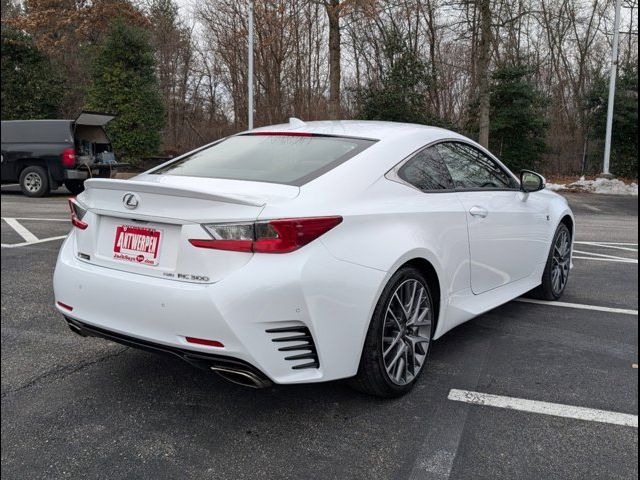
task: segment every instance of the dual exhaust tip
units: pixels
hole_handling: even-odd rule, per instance
[[[84,337],[93,336],[117,342],[131,347],[177,355],[178,357],[199,368],[212,371],[229,382],[250,388],[261,389],[271,387],[272,383],[265,375],[251,369],[234,360],[218,358],[203,359],[201,355],[195,356],[192,351],[188,353],[167,347],[127,337],[110,332],[101,332],[96,328],[91,328],[75,320],[65,317],[69,329],[76,334]]]
[[[261,389],[270,387],[272,384],[268,379],[260,377],[254,373],[248,370],[239,369],[223,366],[212,365],[210,369],[229,382],[250,388]]]

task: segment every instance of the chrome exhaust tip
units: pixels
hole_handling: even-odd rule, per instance
[[[218,366],[210,366],[210,369],[226,380],[232,383],[251,388],[260,389],[267,388],[272,385],[268,379],[262,378],[250,371]]]

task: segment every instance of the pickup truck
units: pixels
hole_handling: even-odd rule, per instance
[[[23,194],[32,197],[41,197],[63,185],[74,195],[82,192],[84,180],[91,177],[109,178],[118,166],[111,144],[104,127],[115,115],[92,112],[82,112],[76,120],[14,120],[1,122],[1,184],[19,183]]]

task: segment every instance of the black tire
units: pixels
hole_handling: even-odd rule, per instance
[[[70,193],[74,195],[78,195],[84,191],[84,182],[81,180],[68,180],[64,182],[65,186]]]
[[[562,235],[566,235],[570,243],[572,239],[570,229],[562,222],[558,227],[554,235],[544,272],[543,273],[541,285],[531,292],[532,297],[544,300],[555,301],[561,297],[567,285],[569,274],[568,263],[567,268],[564,272],[565,276],[560,289],[554,286],[553,274],[554,266],[554,257],[555,247]],[[568,258],[564,261],[570,262],[571,254],[571,248],[569,248]]]
[[[410,391],[425,368],[430,350],[430,346],[435,328],[434,305],[428,281],[420,271],[412,267],[404,267],[394,274],[384,289],[374,311],[367,335],[364,344],[358,371],[356,376],[350,382],[352,387],[362,392],[376,396],[388,398],[399,397]],[[430,326],[425,327],[428,331],[429,342],[425,348],[424,357],[419,370],[410,382],[400,386],[392,380],[385,366],[383,355],[383,331],[387,309],[389,308],[397,289],[411,280],[416,280],[425,289],[429,310]]]
[[[50,185],[48,172],[45,168],[38,166],[28,166],[20,173],[19,182],[22,191],[26,196],[33,197],[42,197],[48,195],[50,191]]]

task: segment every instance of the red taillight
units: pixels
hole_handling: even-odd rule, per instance
[[[71,311],[73,310],[73,307],[66,304],[62,302],[58,301],[57,300],[57,305],[62,308],[66,310]]]
[[[215,340],[202,339],[193,337],[185,337],[186,341],[190,343],[208,346],[216,347],[221,348],[219,347],[224,347],[223,343],[220,342]]]
[[[318,218],[308,218],[294,219],[274,220],[256,224],[256,239],[254,243],[254,251],[264,253],[285,253],[293,251],[309,243],[336,226],[342,222],[342,217],[320,217]]]
[[[76,162],[76,154],[75,149],[71,148],[64,150],[61,155],[62,161],[62,165],[66,167],[71,167],[75,166]]]
[[[272,220],[247,224],[208,224],[202,226],[214,237],[210,239],[192,239],[188,242],[197,247],[242,252],[271,253],[286,253],[294,251],[311,242],[341,223],[343,219],[339,216],[325,217],[301,218]]]
[[[80,207],[76,201],[72,198],[69,198],[68,201],[71,213],[71,221],[74,226],[84,231],[88,226],[87,222],[81,221],[87,211]]]

